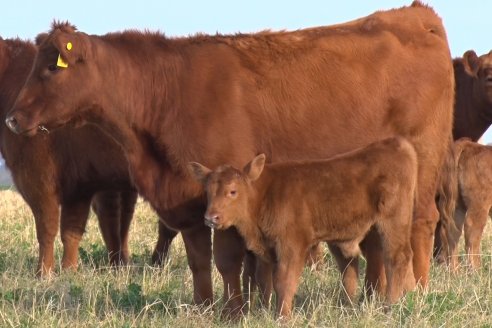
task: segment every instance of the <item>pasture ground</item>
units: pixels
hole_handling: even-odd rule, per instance
[[[149,266],[152,250],[157,238],[157,217],[146,203],[139,201],[130,234],[131,266],[120,269],[107,268],[107,256],[95,217],[91,217],[80,248],[80,268],[75,272],[61,272],[57,267],[57,274],[48,279],[38,279],[34,277],[38,251],[34,222],[31,212],[17,193],[11,190],[3,190],[0,195],[0,327],[227,327],[275,327],[279,325],[275,320],[271,310],[256,307],[238,323],[223,322],[220,318],[222,284],[218,273],[214,271],[213,276],[217,303],[208,308],[190,305],[192,298],[192,281],[181,239],[176,237],[169,259],[162,269]],[[306,267],[296,299],[295,311],[291,320],[283,323],[289,327],[492,327],[492,243],[491,230],[487,227],[482,244],[482,269],[477,272],[468,272],[463,265],[458,275],[450,274],[444,267],[432,265],[430,286],[427,291],[418,290],[409,294],[388,311],[379,300],[364,301],[356,305],[340,305],[342,290],[338,273],[330,255],[326,253],[326,260],[317,271]],[[61,243],[58,237],[56,244],[56,262],[60,264],[61,252]],[[461,241],[459,254],[463,254],[463,242]]]

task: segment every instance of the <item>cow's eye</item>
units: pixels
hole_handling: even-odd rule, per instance
[[[48,70],[52,72],[56,71],[58,69],[56,65],[54,64],[52,64],[48,66]]]
[[[237,191],[235,190],[231,190],[229,193],[229,194],[231,197],[235,197],[237,195]]]

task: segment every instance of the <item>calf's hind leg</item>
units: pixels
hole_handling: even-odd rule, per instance
[[[357,257],[352,258],[348,258],[343,255],[339,247],[332,244],[328,244],[329,249],[334,257],[342,277],[342,284],[344,288],[347,298],[350,303],[354,303],[357,290],[359,274],[358,264],[359,264]]]
[[[488,213],[488,209],[478,206],[474,204],[470,204],[466,216],[464,226],[465,244],[466,252],[468,259],[470,265],[472,269],[477,269],[481,266],[480,251],[480,245],[483,232],[487,221]]]
[[[380,295],[384,295],[387,287],[387,281],[384,266],[383,251],[380,237],[374,226],[371,229],[362,242],[360,246],[367,263],[366,268],[365,283],[364,288],[365,296],[369,297],[376,292]]]

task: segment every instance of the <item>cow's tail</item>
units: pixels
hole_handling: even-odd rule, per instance
[[[468,139],[461,139],[453,144],[452,142],[449,144],[448,149],[440,174],[438,184],[438,200],[437,204],[440,216],[441,228],[440,235],[442,243],[442,251],[449,256],[456,247],[461,233],[457,227],[455,221],[455,212],[459,194],[459,188],[458,165],[461,154]]]

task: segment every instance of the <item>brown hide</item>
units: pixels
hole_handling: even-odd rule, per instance
[[[245,241],[246,247],[267,261],[274,262],[274,283],[277,296],[277,310],[282,315],[290,315],[291,305],[308,249],[322,240],[339,246],[345,258],[351,258],[359,255],[359,244],[373,224],[381,235],[388,285],[386,296],[388,302],[393,303],[402,295],[405,287],[412,288],[415,284],[411,263],[412,255],[410,240],[413,206],[417,175],[417,159],[415,151],[410,143],[402,138],[392,138],[328,160],[319,161],[289,162],[268,165],[263,168],[265,155],[258,156],[241,171],[231,166],[221,166],[213,172],[197,163],[192,168],[200,182],[204,183],[208,201],[205,220],[213,228],[222,229],[235,226]]]
[[[462,57],[454,58],[453,63],[456,87],[454,111],[453,139],[468,138],[476,142],[485,132],[492,122],[492,51],[479,57],[473,50],[467,50]],[[453,243],[458,241],[453,224],[453,217],[448,214],[455,211],[453,200],[458,195],[453,195],[457,190],[453,183],[449,183],[448,179],[455,179],[456,173],[453,167],[456,164],[452,150],[448,157],[449,161],[443,166],[438,192],[438,208],[441,214],[441,219],[436,229],[434,247],[434,254],[440,262],[449,260],[448,255],[449,248],[454,249]],[[444,246],[444,252],[440,253]]]
[[[42,133],[32,138],[16,135],[7,129],[6,125],[0,125],[0,149],[11,172],[16,188],[29,205],[34,215],[39,246],[38,274],[45,275],[54,269],[54,240],[60,227],[64,251],[61,267],[77,267],[79,241],[84,233],[92,197],[95,195],[93,204],[98,217],[102,234],[110,255],[111,264],[127,263],[129,258],[128,241],[128,233],[137,195],[128,175],[127,162],[120,147],[97,127],[90,125],[79,129],[61,128],[48,134]],[[0,40],[0,116],[5,118],[6,112],[12,106],[30,71],[36,52],[35,46],[31,43],[18,40]]]
[[[463,58],[456,58],[453,62],[456,85],[455,104],[454,114],[453,139],[457,140],[464,137],[470,138],[474,141],[478,141],[492,123],[492,51],[479,57],[472,49],[464,53]]]
[[[443,259],[449,262],[453,270],[457,270],[458,264],[457,245],[463,229],[465,238],[465,251],[467,255],[469,265],[474,269],[478,269],[480,265],[480,242],[492,204],[492,172],[491,168],[492,162],[492,147],[479,144],[465,137],[456,141],[449,156],[453,158],[452,162],[451,174],[446,175],[445,183],[450,185],[446,190],[456,190],[455,192],[444,194],[445,204],[440,208],[441,216],[445,220],[453,221],[457,230],[448,230],[443,242]]]
[[[122,145],[129,160],[130,170],[139,191],[152,205],[170,227],[182,231],[194,279],[194,301],[212,300],[210,268],[210,230],[203,225],[204,197],[199,185],[190,178],[186,170],[186,163],[195,160],[212,167],[227,161],[236,166],[242,166],[257,153],[264,153],[273,163],[289,159],[308,159],[325,158],[394,135],[403,135],[415,146],[419,161],[418,189],[412,236],[415,275],[423,285],[427,285],[432,239],[437,219],[434,197],[437,176],[451,131],[454,84],[452,65],[445,32],[441,22],[432,9],[415,2],[412,6],[381,12],[344,24],[286,32],[262,32],[254,34],[199,36],[171,39],[156,33],[129,31],[96,36],[78,32],[68,24],[54,24],[52,31],[42,44],[32,72],[9,115],[6,122],[13,131],[33,135],[41,125],[50,129],[80,116],[102,127]],[[224,300],[231,300],[226,310],[241,308],[239,277],[244,249],[242,242],[233,229],[214,234],[214,254],[216,264],[224,280]],[[68,63],[68,67],[51,70],[59,55]],[[380,265],[370,269],[375,277],[382,275],[382,260]],[[373,252],[372,257],[380,260],[380,252]],[[369,242],[369,253],[374,246]]]

